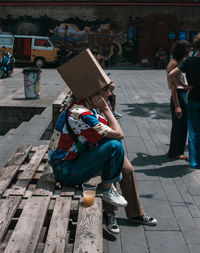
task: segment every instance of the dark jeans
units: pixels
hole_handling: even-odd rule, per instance
[[[122,145],[121,141],[111,139],[101,144],[93,150],[90,150],[83,153],[77,158],[73,160],[50,160],[50,163],[53,169],[56,179],[60,182],[65,185],[79,185],[87,181],[91,178],[98,175],[101,171],[102,175],[102,182],[106,184],[117,182],[121,181],[122,177],[122,173],[121,172],[123,167],[124,159],[124,149]]]
[[[178,156],[183,154],[185,149],[185,145],[187,136],[187,96],[188,92],[183,89],[177,89],[177,93],[180,106],[182,111],[182,115],[181,119],[178,119],[175,113],[175,108],[174,103],[172,98],[172,96],[170,100],[170,104],[172,119],[172,124],[170,140],[170,144],[168,156],[172,158],[176,158]]]

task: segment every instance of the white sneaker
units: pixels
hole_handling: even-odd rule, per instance
[[[115,206],[123,207],[127,206],[128,203],[127,202],[124,197],[117,192],[116,189],[112,183],[111,189],[110,187],[109,191],[103,191],[103,200]]]

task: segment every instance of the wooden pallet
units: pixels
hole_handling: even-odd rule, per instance
[[[69,97],[70,92],[69,88],[67,88],[63,90],[57,98],[52,105],[52,127],[54,127],[56,123],[57,119],[64,107],[67,102],[67,100]]]
[[[32,147],[29,145],[22,145],[16,151],[1,170],[0,177],[0,252],[18,252],[22,253],[33,252],[43,252],[47,253],[54,252],[89,252],[103,252],[102,225],[102,202],[101,197],[96,196],[94,206],[86,208],[83,205],[80,187],[68,187],[64,186],[61,188],[56,186],[56,181],[52,173],[52,169],[47,162],[47,146],[43,145],[36,147]]]

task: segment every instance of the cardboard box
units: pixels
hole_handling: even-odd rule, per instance
[[[87,98],[110,83],[111,81],[95,58],[94,56],[89,49],[86,49],[76,56],[58,68],[57,70],[66,83],[67,85],[71,90],[76,98],[80,100]]]

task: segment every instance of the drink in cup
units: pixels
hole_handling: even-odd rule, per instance
[[[95,196],[96,192],[96,185],[92,185],[87,183],[83,183],[82,185],[83,193],[84,206],[86,207],[94,205]]]

